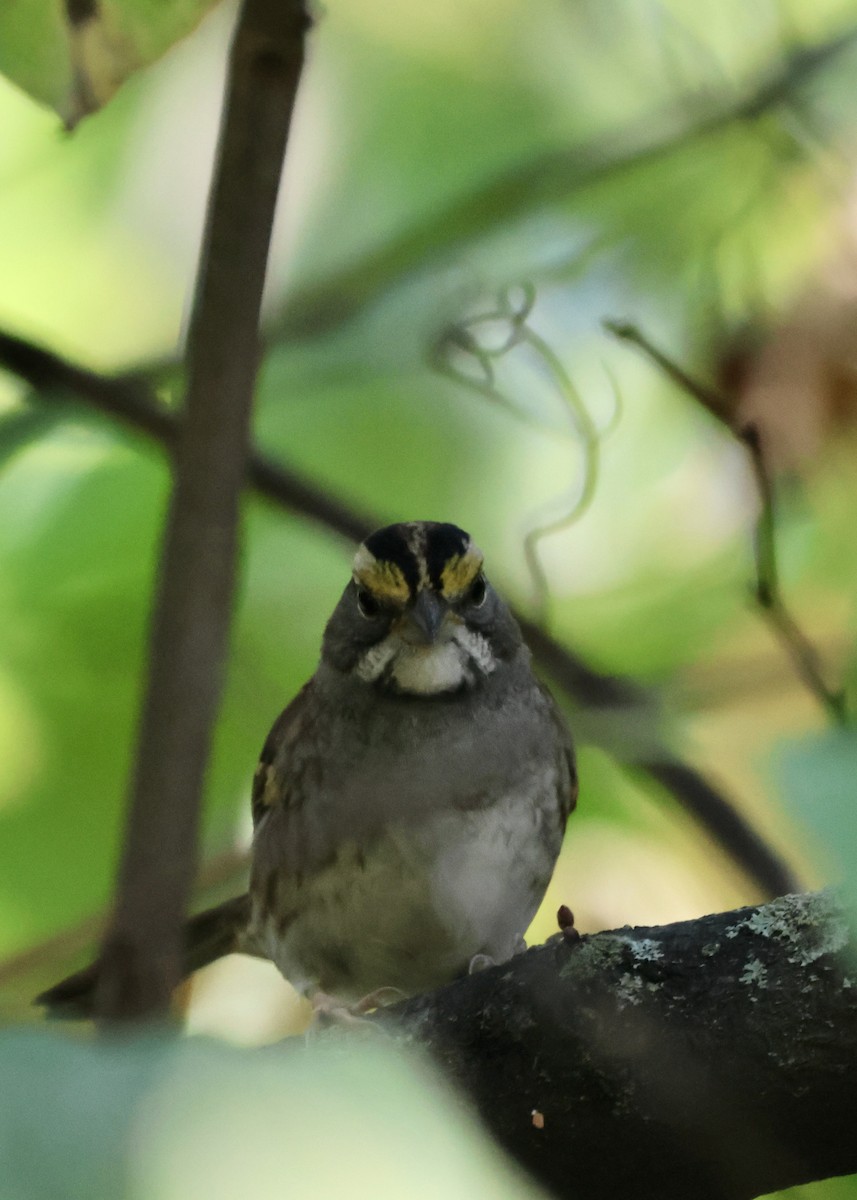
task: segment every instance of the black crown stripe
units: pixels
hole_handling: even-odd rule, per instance
[[[442,580],[442,573],[445,566],[451,559],[464,553],[470,540],[468,535],[457,526],[450,524],[435,524],[428,529],[425,556],[429,578],[434,588],[440,591]]]
[[[364,545],[379,561],[391,563],[399,567],[412,594],[417,593],[420,577],[419,565],[407,542],[407,526],[401,523],[385,527],[373,533],[365,540]]]
[[[469,535],[452,523],[424,522],[415,522],[410,524],[400,523],[391,525],[376,531],[365,540],[364,545],[379,561],[391,563],[399,567],[412,594],[416,594],[421,578],[420,563],[412,547],[416,527],[422,534],[424,547],[425,565],[430,583],[437,590],[441,589],[443,569],[449,560],[464,553],[470,541]]]

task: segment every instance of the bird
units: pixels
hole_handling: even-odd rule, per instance
[[[523,937],[545,894],[579,790],[572,740],[560,707],[533,672],[529,651],[511,611],[486,577],[482,554],[468,533],[452,523],[410,520],[380,528],[358,545],[349,580],[325,627],[317,670],[275,721],[262,749],[252,786],[253,834],[249,891],[192,917],[185,929],[185,975],[231,952],[242,952],[271,960],[287,980],[322,1012],[325,1004],[357,1006],[384,990],[406,997],[441,986],[481,966],[505,962],[524,947]],[[52,1016],[90,1017],[98,979],[98,961],[36,997]]]

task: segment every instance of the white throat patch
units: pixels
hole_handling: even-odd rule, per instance
[[[407,647],[398,654],[392,668],[392,678],[402,691],[425,695],[437,694],[454,690],[471,678],[466,657],[456,642],[444,641],[429,647]]]
[[[367,682],[375,682],[387,671],[398,689],[409,694],[434,695],[456,690],[463,684],[472,684],[478,674],[487,675],[495,670],[496,662],[487,639],[463,625],[456,625],[450,636],[439,640],[430,646],[412,646],[393,634],[366,652],[358,662],[356,669],[359,676]]]

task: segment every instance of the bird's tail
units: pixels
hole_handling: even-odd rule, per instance
[[[187,977],[195,971],[221,957],[244,948],[244,937],[249,922],[250,908],[249,896],[245,893],[195,915],[186,923],[182,978]],[[36,997],[33,1003],[45,1007],[48,1017],[62,1019],[85,1019],[93,1016],[95,995],[99,976],[100,964],[98,960],[87,967],[69,976]]]

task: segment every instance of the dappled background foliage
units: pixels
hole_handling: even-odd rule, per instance
[[[781,583],[793,612],[819,652],[829,686],[855,694],[857,251],[853,174],[857,127],[857,5],[851,0],[601,4],[579,0],[439,0],[435,3],[331,0],[317,26],[289,156],[268,292],[255,434],[258,446],[356,509],[382,519],[451,519],[474,533],[499,588],[590,664],[647,686],[638,704],[604,710],[565,701],[580,749],[581,798],[551,892],[530,936],[547,936],[559,901],[572,905],[582,929],[664,922],[757,900],[760,890],[670,797],[624,765],[649,743],[663,740],[725,792],[808,885],[833,877],[857,855],[850,813],[857,740],[831,720],[753,601],[752,535],[759,502],[745,448],[695,400],[603,324],[630,320],[693,376],[717,388],[762,429],[777,485],[777,543]],[[163,449],[63,391],[30,389],[10,372],[0,382],[0,1016],[30,1022],[29,997],[90,950],[110,895],[141,680],[153,575],[169,480]],[[216,7],[190,36],[66,136],[55,114],[0,81],[0,327],[98,371],[147,377],[166,406],[181,401],[180,339],[200,234],[232,8]],[[241,584],[227,694],[208,783],[200,901],[239,889],[244,874],[251,770],[268,725],[313,669],[323,625],[347,576],[350,547],[319,523],[247,497]],[[200,974],[184,995],[190,1027],[249,1042],[271,1040],[300,1020],[284,983],[263,964],[227,962]],[[0,66],[66,114],[56,79],[12,26]],[[529,338],[510,337],[515,315],[528,305]],[[812,1195],[852,1194],[843,1182],[819,1186]]]

